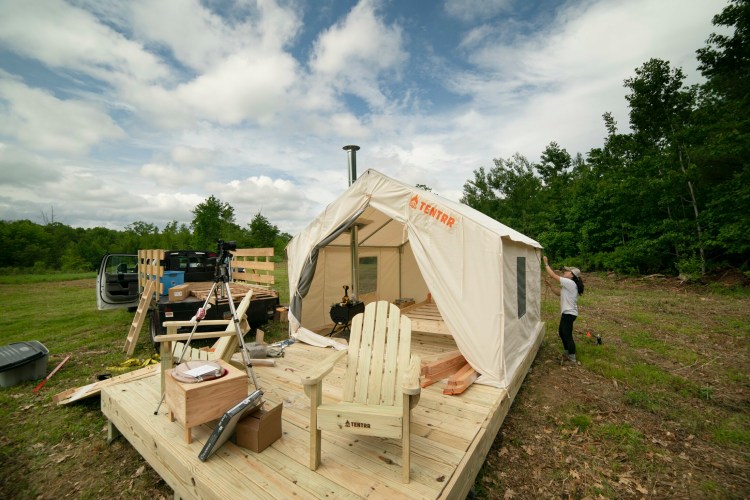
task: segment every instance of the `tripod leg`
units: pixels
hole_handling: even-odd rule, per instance
[[[199,326],[200,320],[197,320],[190,333],[188,338],[183,347],[178,363],[179,364],[181,363],[187,350],[189,347],[193,336]],[[212,296],[215,292],[217,288],[218,282],[214,282],[202,307],[205,311],[209,307],[210,301]],[[217,299],[218,302],[218,296]]]
[[[235,328],[235,333],[237,336],[239,345],[248,375],[252,380],[256,390],[260,390],[247,352],[243,334],[240,327],[240,322],[237,316],[228,281],[224,282],[225,290],[228,298],[228,302]]]

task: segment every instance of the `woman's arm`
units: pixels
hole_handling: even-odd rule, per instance
[[[555,295],[560,296],[561,291],[560,290],[559,288],[555,287],[552,286],[548,280],[546,276],[544,280],[547,286]]]
[[[543,256],[544,264],[545,269],[548,275],[553,278],[559,282],[560,280],[560,276],[555,273],[551,268],[548,263],[548,260],[546,256]]]

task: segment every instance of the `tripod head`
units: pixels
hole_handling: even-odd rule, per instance
[[[216,261],[215,280],[228,282],[229,278],[229,263],[232,257],[231,251],[237,249],[237,245],[236,241],[230,241],[226,242],[220,239],[217,242],[217,252],[218,256]]]

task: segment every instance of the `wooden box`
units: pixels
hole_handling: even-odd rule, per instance
[[[248,395],[248,382],[246,373],[221,360],[217,362],[228,371],[222,378],[196,383],[183,383],[174,379],[171,374],[172,370],[168,370],[165,375],[165,402],[169,410],[169,417],[171,421],[177,420],[184,426],[185,430],[184,436],[187,443],[192,443],[191,428],[219,418],[229,409]]]

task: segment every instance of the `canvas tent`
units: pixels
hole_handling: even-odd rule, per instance
[[[360,269],[360,299],[364,301],[412,298],[417,302],[426,300],[429,294],[437,306],[461,353],[481,376],[477,382],[505,388],[541,330],[540,311],[540,246],[537,242],[467,206],[450,201],[430,192],[409,186],[373,170],[368,170],[287,245],[290,294],[290,332],[295,337],[332,323],[329,316],[330,307],[341,300],[345,285],[351,285],[352,268],[351,229],[356,223]]]

